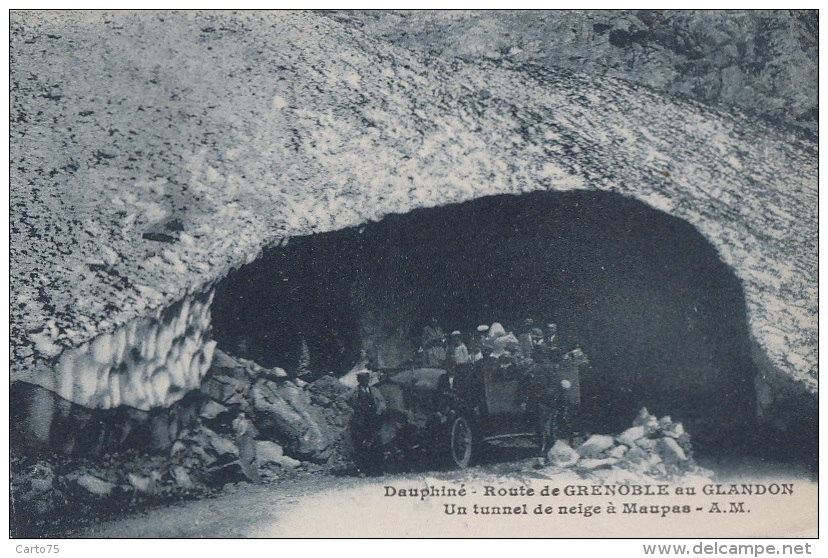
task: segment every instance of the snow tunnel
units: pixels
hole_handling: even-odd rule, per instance
[[[625,429],[641,407],[684,422],[700,451],[747,450],[754,441],[756,413],[755,369],[742,284],[708,241],[691,225],[630,198],[607,192],[575,191],[492,196],[454,205],[416,210],[345,230],[290,239],[289,245],[267,249],[258,260],[232,273],[217,285],[212,311],[214,336],[220,347],[265,365],[294,369],[304,360],[314,374],[344,374],[365,350],[379,367],[397,367],[414,357],[422,327],[435,316],[445,331],[473,332],[478,324],[517,324],[529,316],[539,323],[557,322],[562,347],[580,344],[592,363],[582,379],[582,427],[589,432],[613,432]]]

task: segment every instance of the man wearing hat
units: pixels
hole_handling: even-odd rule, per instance
[[[532,331],[534,328],[534,320],[531,318],[525,318],[522,329],[518,337],[521,355],[525,358],[532,358],[534,350],[535,344],[532,339]]]
[[[358,385],[356,393],[353,399],[353,412],[350,427],[354,451],[354,459],[357,469],[360,473],[373,474],[380,470],[382,459],[382,450],[379,441],[378,434],[381,418],[386,408],[385,401],[380,392],[370,386],[370,373],[361,371],[357,376]]]
[[[462,340],[462,336],[460,330],[456,330],[451,333],[450,341],[449,356],[450,363],[455,366],[469,364],[472,362],[467,348],[465,344]]]
[[[422,337],[421,349],[423,353],[423,366],[442,366],[446,358],[445,340],[445,336],[441,327],[440,327],[436,318],[432,318],[430,324],[423,328]]]
[[[546,334],[537,327],[530,332],[534,343],[533,355],[532,394],[532,403],[537,421],[537,431],[541,453],[544,456],[554,441],[559,429],[558,420],[564,418],[564,411],[560,408],[565,404],[559,376],[559,358],[556,341],[557,326],[553,323],[546,326]]]
[[[568,440],[579,431],[579,412],[581,400],[580,385],[580,366],[589,364],[588,359],[578,344],[573,349],[565,354],[556,368],[556,379],[560,390],[555,425],[557,429],[556,435]]]
[[[477,362],[483,359],[488,351],[485,345],[485,339],[490,326],[484,324],[477,327],[477,333],[473,338],[470,347],[470,355],[472,362]]]

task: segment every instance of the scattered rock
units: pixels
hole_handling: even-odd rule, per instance
[[[195,484],[186,469],[181,466],[174,466],[170,469],[170,473],[175,483],[181,488],[185,490],[191,490],[195,488]]]
[[[687,457],[684,451],[674,439],[670,437],[665,437],[658,440],[658,451],[665,463],[670,464],[674,464],[680,461],[686,461]]]
[[[603,454],[607,450],[614,446],[614,440],[612,436],[604,435],[592,435],[582,444],[577,449],[577,451],[580,456],[586,458],[597,458]]]
[[[219,370],[220,369],[227,369],[232,370],[242,368],[241,363],[235,358],[220,349],[216,348],[213,353],[213,359],[211,365],[211,369]]]
[[[645,435],[645,430],[644,426],[634,426],[624,431],[624,432],[615,438],[620,443],[630,447],[634,446],[636,441],[644,437]]]
[[[237,404],[244,398],[246,382],[225,374],[216,374],[210,373],[203,381],[201,387],[202,393],[214,400],[224,405],[230,405]]]
[[[158,491],[158,484],[161,479],[160,473],[154,471],[150,475],[146,476],[130,473],[127,475],[127,479],[136,492],[146,495],[155,495]]]
[[[309,391],[313,394],[323,397],[332,402],[348,396],[352,389],[342,383],[331,375],[327,375],[320,378],[309,385]]]
[[[79,474],[74,480],[76,484],[95,496],[109,496],[116,487],[116,484],[104,480],[90,474]]]
[[[229,439],[219,435],[210,429],[204,428],[208,443],[206,449],[210,450],[219,458],[238,458],[239,454],[239,449],[235,443]]]
[[[624,458],[627,461],[634,464],[639,464],[646,463],[649,458],[649,454],[637,445],[632,447],[625,453]]]
[[[646,407],[643,407],[633,422],[633,426],[643,426],[645,430],[645,435],[649,436],[657,433],[660,429],[658,419],[649,413]]]
[[[313,406],[307,393],[300,389],[293,382],[284,382],[280,384],[267,380],[259,380],[253,387],[252,392],[255,414],[254,422],[259,430],[265,437],[282,442],[285,449],[297,457],[318,462],[325,462],[330,453],[331,437],[324,422]]]
[[[580,458],[580,454],[570,447],[568,443],[562,440],[557,440],[547,454],[547,459],[550,465],[561,467],[568,467],[577,463]]]
[[[646,451],[651,452],[655,450],[657,443],[655,439],[643,438],[639,438],[641,439],[636,440],[635,444]]]
[[[685,430],[682,423],[674,423],[667,429],[663,429],[664,435],[672,438],[679,439],[685,434]]]
[[[268,441],[256,441],[256,454],[258,467],[273,463],[286,468],[295,468],[300,466],[302,462],[285,455],[282,447],[274,442]]]
[[[212,400],[208,400],[201,408],[200,417],[204,419],[211,420],[216,418],[221,414],[229,411],[225,406]]]
[[[617,464],[620,460],[617,458],[608,457],[608,458],[599,459],[591,458],[584,458],[578,461],[577,467],[582,470],[593,470],[601,468],[609,468]]]
[[[610,457],[619,459],[623,457],[627,452],[630,448],[627,446],[622,444],[617,446],[606,452],[607,456]]]

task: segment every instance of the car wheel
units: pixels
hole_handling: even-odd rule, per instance
[[[471,462],[473,455],[473,435],[471,427],[468,421],[463,417],[456,417],[452,423],[449,438],[450,464],[457,468],[467,468]]]

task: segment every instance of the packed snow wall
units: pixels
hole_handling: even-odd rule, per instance
[[[65,435],[53,440],[53,431],[61,432],[79,407],[91,409],[113,409],[121,407],[146,412],[156,409],[168,409],[198,387],[211,364],[216,342],[210,339],[211,322],[210,311],[214,291],[209,290],[191,294],[171,306],[158,310],[152,315],[135,319],[110,333],[103,333],[76,348],[65,350],[55,357],[53,366],[40,364],[27,382],[18,382],[13,391],[20,396],[15,409],[17,428],[36,445],[47,446],[54,442],[66,445]]]

